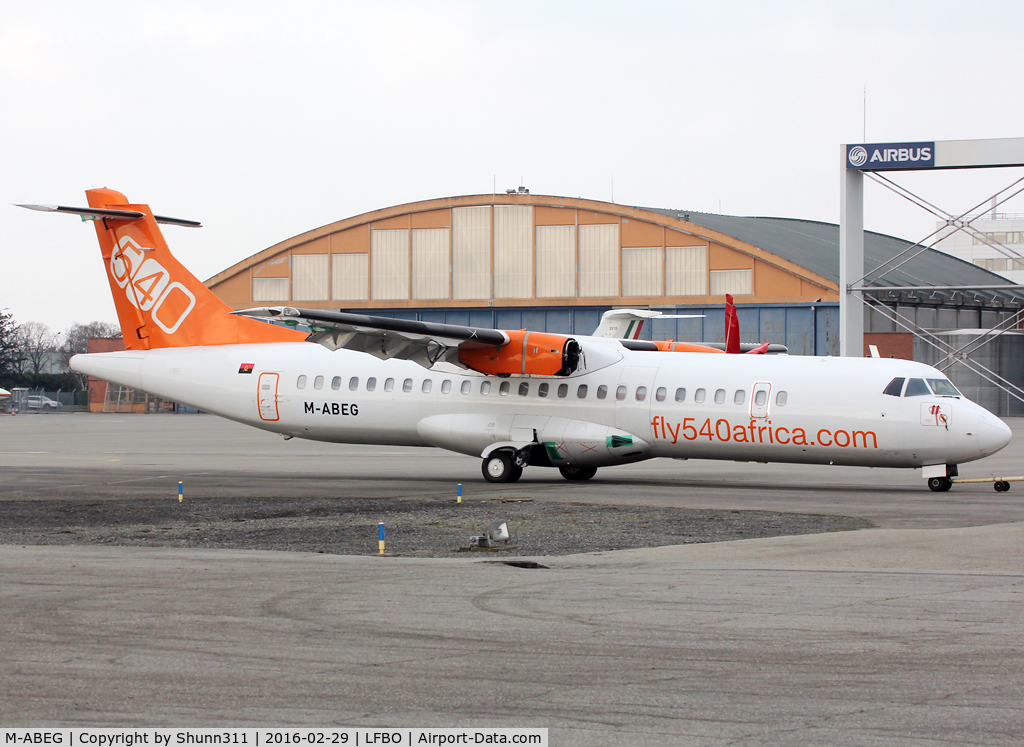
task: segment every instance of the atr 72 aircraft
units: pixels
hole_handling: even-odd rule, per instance
[[[527,466],[556,467],[567,480],[589,480],[599,468],[658,457],[920,468],[932,491],[949,490],[958,465],[993,454],[1008,444],[1012,433],[1000,419],[963,397],[940,371],[908,360],[725,354],[697,345],[644,342],[615,336],[638,320],[611,312],[594,337],[466,327],[288,307],[233,311],[173,258],[157,224],[195,226],[199,223],[162,217],[111,189],[87,190],[89,207],[27,206],[36,209],[77,214],[94,222],[127,351],[74,356],[70,365],[76,371],[182,403],[284,436],[335,442],[438,447],[482,459],[482,473],[489,482],[514,482]]]

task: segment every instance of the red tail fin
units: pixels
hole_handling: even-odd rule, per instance
[[[139,219],[103,218],[94,222],[126,346],[128,350],[174,347],[281,341],[300,341],[306,338],[303,333],[266,324],[249,318],[232,315],[229,308],[175,259],[167,245],[149,207],[145,205],[130,205],[124,194],[108,189],[87,190],[89,206],[96,209],[131,210],[144,214]]]
[[[732,295],[726,295],[725,337],[726,353],[731,354],[738,354],[741,352],[739,323],[735,305],[734,305]]]

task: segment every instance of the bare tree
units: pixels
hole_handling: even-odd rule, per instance
[[[0,312],[0,376],[6,376],[17,372],[20,368],[22,357],[18,335],[18,326],[14,320],[13,315],[9,310],[3,308]]]
[[[18,328],[18,338],[20,343],[22,360],[21,367],[22,372],[37,374],[42,373],[45,365],[56,350],[56,336],[50,330],[48,326],[39,322],[26,322]]]
[[[70,365],[70,358],[76,354],[88,352],[88,340],[97,338],[108,339],[121,337],[121,330],[119,325],[106,322],[94,321],[86,324],[74,323],[63,333],[59,351],[66,365]],[[88,376],[76,374],[82,389],[88,386]]]

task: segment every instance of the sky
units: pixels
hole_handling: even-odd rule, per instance
[[[22,210],[15,203],[85,205],[84,189],[109,186],[160,214],[203,221],[204,229],[163,227],[172,251],[201,280],[296,234],[367,211],[418,200],[527,186],[532,193],[580,197],[632,205],[838,222],[841,143],[1024,137],[1024,99],[1018,92],[1023,3],[915,1],[634,2],[295,2],[231,1],[105,2],[0,0],[0,302],[19,322],[40,321],[58,332],[75,322],[116,321],[93,230],[75,217]],[[898,175],[895,180],[951,212],[963,212],[1021,176],[1019,168]],[[870,182],[866,188],[865,228],[918,241],[934,229],[934,218]],[[1024,213],[1019,197],[1003,209]]]

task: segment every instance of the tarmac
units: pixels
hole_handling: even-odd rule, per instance
[[[515,486],[491,486],[480,477],[479,461],[432,450],[334,445],[292,441],[207,416],[23,415],[0,420],[0,513],[4,501],[175,495],[182,479],[188,496],[322,494],[325,488],[352,497],[452,496],[460,482],[467,500],[514,494],[536,500],[827,513],[869,518],[878,528],[852,532],[533,558],[547,568],[514,567],[474,557],[462,560],[338,556],[298,553],[91,546],[0,546],[0,722],[4,726],[171,726],[548,727],[551,745],[1020,745],[1024,731],[1024,504],[1017,484],[1006,494],[981,483],[932,494],[917,473],[891,470],[659,460],[601,471],[590,483],[568,484],[550,470],[530,469]],[[964,477],[1024,475],[1024,435],[1000,453],[960,468]],[[1024,434],[1024,421],[1010,419],[1011,429]]]

